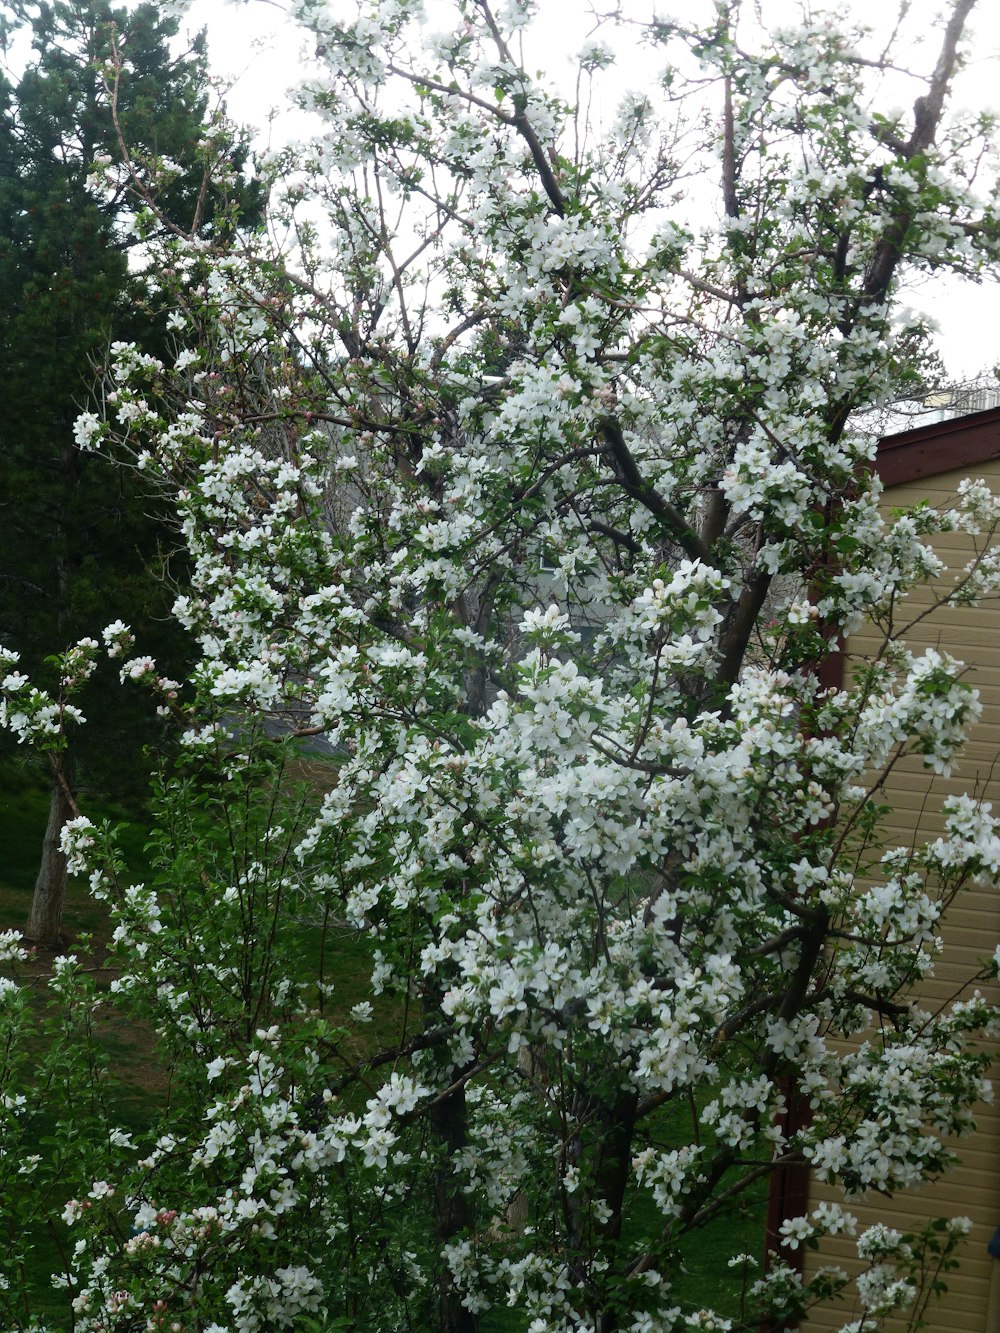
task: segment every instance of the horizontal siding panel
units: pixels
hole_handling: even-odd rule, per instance
[[[984,1239],[974,1232],[959,1248],[960,1269],[946,1276],[948,1290],[940,1301],[932,1303],[927,1313],[926,1333],[984,1333],[986,1310],[994,1261],[985,1253],[985,1243],[992,1231],[991,1226]],[[859,1271],[852,1242],[837,1238],[836,1242],[824,1246],[820,1254],[810,1252],[805,1260],[807,1277],[824,1264],[836,1264],[851,1274]],[[861,1314],[850,1286],[844,1300],[813,1313],[802,1327],[812,1330],[840,1329],[846,1320]],[[882,1200],[878,1206],[863,1210],[853,1203],[847,1205],[854,1214],[865,1213],[859,1220],[863,1226],[885,1221],[906,1231],[918,1219],[912,1215],[896,1211],[897,1200]],[[889,1330],[905,1327],[905,1321],[888,1323]],[[946,1206],[939,1210],[943,1215],[952,1211]]]
[[[909,495],[919,498],[931,490],[945,488],[949,496],[948,505],[955,505],[958,486],[966,477],[981,478],[994,490],[1000,490],[1000,465],[995,461],[986,461],[970,467],[959,467],[913,482],[886,488],[882,498],[883,506],[894,506],[917,502],[898,498]],[[943,435],[942,448],[947,448],[947,435]]]
[[[918,587],[895,609],[895,630],[907,625],[906,642],[915,653],[931,646],[969,664],[964,679],[979,692],[984,714],[949,777],[929,772],[915,754],[898,760],[874,797],[893,807],[882,831],[886,846],[911,847],[941,835],[945,826],[941,808],[946,797],[968,792],[1000,809],[1000,609],[994,601],[977,608],[937,607],[917,623],[911,622],[954,586],[955,572],[975,555],[977,543],[965,533],[941,534],[931,543],[952,570],[934,587]],[[947,1177],[888,1199],[877,1196],[846,1200],[830,1187],[812,1182],[810,1204],[837,1199],[858,1217],[861,1228],[879,1222],[914,1231],[934,1216],[970,1216],[974,1231],[960,1249],[961,1270],[948,1276],[949,1292],[927,1313],[926,1333],[985,1333],[990,1284],[996,1283],[995,1264],[984,1248],[1000,1222],[1000,1107],[985,1104],[976,1111],[977,1132],[950,1145],[962,1161]],[[951,1002],[1000,940],[1000,891],[975,886],[961,893],[946,913],[944,933],[945,949],[935,963],[935,975],[923,984],[917,1001],[933,1009]],[[959,469],[886,491],[884,507],[906,507],[926,500],[940,507],[951,507],[963,470]],[[805,1257],[807,1275],[826,1263],[837,1263],[853,1274],[859,1270],[853,1241],[836,1237]],[[803,1333],[838,1329],[856,1313],[853,1298],[813,1313],[803,1324]],[[881,628],[873,626],[860,630],[848,643],[845,679],[851,680],[851,663],[878,652],[885,642]],[[1000,493],[1000,461],[974,470]],[[997,999],[995,982],[978,988]],[[870,860],[876,864],[881,850],[870,848]],[[905,1326],[905,1321],[888,1324],[891,1333]]]

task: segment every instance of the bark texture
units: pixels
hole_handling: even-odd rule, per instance
[[[67,888],[67,863],[60,845],[60,836],[64,824],[76,814],[70,777],[71,766],[62,762],[54,773],[50,797],[49,815],[43,841],[40,865],[34,888],[30,912],[24,934],[27,938],[43,948],[55,948],[60,942],[60,933]]]

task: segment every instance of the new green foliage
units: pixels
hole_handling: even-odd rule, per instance
[[[177,666],[184,656],[183,638],[168,622],[173,582],[184,575],[162,499],[138,471],[80,451],[73,428],[111,341],[128,339],[162,354],[169,340],[156,282],[143,266],[150,227],[175,225],[209,235],[236,221],[235,197],[248,204],[253,193],[239,174],[245,155],[239,148],[229,177],[207,181],[216,164],[203,38],[179,56],[171,49],[178,25],[153,4],[126,11],[99,0],[61,0],[38,7],[31,22],[32,54],[18,81],[0,87],[0,299],[4,308],[0,348],[0,636],[20,652],[23,666],[32,671],[54,650],[121,617],[142,630],[143,647]],[[89,726],[55,762],[52,828],[56,833],[70,811],[79,762],[81,780],[125,796],[138,788],[136,766],[152,733],[134,709],[111,696],[109,672],[92,681]],[[31,934],[50,944],[56,936],[66,873],[57,848],[49,845],[43,856],[38,892],[52,902],[31,924]],[[160,220],[155,222],[127,167],[139,162],[155,186]]]

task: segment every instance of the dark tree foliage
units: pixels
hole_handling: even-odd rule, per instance
[[[146,166],[162,162],[158,223],[212,235],[254,212],[253,186],[242,186],[241,162],[234,163],[237,200],[209,180],[211,143],[206,141],[210,92],[202,37],[180,56],[170,50],[178,26],[148,3],[128,12],[98,0],[60,0],[7,13],[31,28],[33,54],[17,83],[0,86],[0,406],[0,640],[19,651],[26,669],[35,670],[46,655],[122,616],[136,629],[142,647],[179,669],[186,649],[168,616],[173,584],[184,575],[158,498],[135,470],[111,467],[105,459],[80,452],[74,438],[74,419],[89,402],[95,370],[112,340],[133,340],[153,355],[168,353],[165,316],[142,266],[144,225],[135,226],[143,204],[123,171],[117,184],[97,191],[87,185],[95,163],[120,161],[123,150]],[[137,769],[151,726],[121,707],[98,674],[87,703],[88,724],[56,766],[46,863],[73,787],[79,781],[118,797],[142,788]],[[39,881],[58,904],[43,926],[33,918],[29,933],[52,942],[58,923],[64,868],[43,866]]]

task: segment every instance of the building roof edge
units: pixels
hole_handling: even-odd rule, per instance
[[[1000,458],[1000,407],[990,409],[884,436],[878,444],[876,468],[883,483],[887,487],[903,484],[950,471],[971,467]]]

